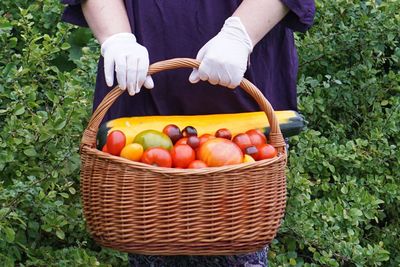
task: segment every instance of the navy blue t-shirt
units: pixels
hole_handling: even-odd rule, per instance
[[[150,64],[159,61],[173,58],[184,57],[195,58],[199,49],[219,32],[225,21],[242,2],[238,0],[226,0],[222,1],[208,0],[198,0],[194,1],[180,0],[169,1],[161,0],[124,0],[131,26],[138,42],[149,50]],[[105,118],[107,120],[123,116],[152,115],[231,113],[260,110],[254,100],[239,88],[232,90],[200,81],[196,84],[192,84],[187,80],[192,69],[180,69],[158,73],[153,76],[155,87],[151,91],[143,88],[140,93],[132,97],[127,92],[122,95],[110,109]],[[250,56],[250,64],[244,76],[255,84],[269,100],[275,110],[297,110],[296,84],[298,67],[298,60],[294,40],[293,31],[306,31],[312,24],[315,11],[315,5],[313,0],[281,0],[290,10],[286,17],[271,30],[254,48]],[[62,0],[67,6],[64,11],[63,20],[78,25],[87,26],[80,5],[81,0]],[[105,82],[102,57],[100,56],[93,108],[97,106],[110,89]]]

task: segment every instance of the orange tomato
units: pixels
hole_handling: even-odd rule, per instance
[[[122,149],[122,150],[120,154],[121,157],[134,161],[138,161],[141,159],[143,152],[143,146],[137,143],[132,143],[127,145]]]
[[[215,138],[207,141],[201,145],[197,152],[197,158],[205,162],[207,166],[212,167],[230,165],[242,163],[243,159],[243,153],[237,145],[231,141],[223,138]]]

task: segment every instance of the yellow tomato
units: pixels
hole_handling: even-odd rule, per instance
[[[246,153],[243,159],[243,163],[254,162],[255,162],[255,159],[251,156],[247,154]]]
[[[137,143],[133,143],[126,145],[122,150],[120,154],[121,157],[131,160],[135,161],[139,161],[141,159],[143,152],[143,146]]]

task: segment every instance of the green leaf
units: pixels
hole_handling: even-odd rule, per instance
[[[2,230],[5,232],[6,240],[7,242],[12,243],[14,241],[15,237],[15,233],[13,229],[9,227],[6,227]]]
[[[65,233],[61,230],[56,230],[56,234],[58,238],[64,240],[65,236]]]
[[[66,42],[62,44],[61,47],[62,50],[66,50],[70,48],[72,46],[68,43]]]
[[[21,105],[19,105],[16,107],[16,111],[15,109],[14,114],[18,116],[18,115],[22,115],[25,111],[25,107]]]
[[[37,156],[37,153],[35,149],[33,148],[29,148],[24,150],[24,154],[29,157],[33,157]]]

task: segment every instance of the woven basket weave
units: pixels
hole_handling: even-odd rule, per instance
[[[114,88],[104,99],[93,114],[83,136],[81,144],[81,193],[85,218],[92,237],[101,245],[122,251],[142,254],[173,255],[229,255],[246,253],[256,251],[270,243],[276,234],[284,214],[286,199],[286,180],[285,176],[286,158],[285,143],[272,107],[258,89],[244,78],[239,86],[256,100],[262,110],[266,113],[271,129],[269,136],[270,143],[278,149],[278,158],[243,164],[203,169],[178,169],[157,167],[131,161],[105,153],[96,149],[96,135],[99,125],[108,109],[123,92],[118,88]],[[189,68],[197,68],[200,64],[192,59],[181,58],[158,62],[150,66],[149,74],[154,74],[160,71],[184,67]]]

